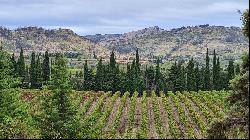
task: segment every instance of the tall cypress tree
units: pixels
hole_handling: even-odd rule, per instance
[[[179,86],[177,86],[177,65],[176,60],[174,64],[174,65],[171,66],[169,76],[169,81],[170,81],[172,86],[171,87],[174,92],[178,90],[179,90]]]
[[[224,82],[220,80],[222,80],[221,76],[222,77],[220,64],[220,60],[218,56],[216,64],[217,72],[216,85],[216,90],[221,90],[223,86],[222,82],[223,83]]]
[[[36,68],[36,75],[37,77],[36,88],[40,88],[42,85],[42,79],[43,81],[42,72],[42,66],[40,60],[40,54],[37,55]]]
[[[209,58],[208,49],[207,47],[206,58],[206,64],[204,76],[204,84],[205,90],[210,90],[211,86],[210,85],[210,73],[209,62]]]
[[[205,67],[202,66],[200,70],[201,80],[201,90],[205,90]]]
[[[95,87],[96,91],[101,91],[103,89],[102,86],[104,83],[104,79],[103,81],[104,75],[103,77],[104,74],[102,62],[102,58],[101,58],[98,63],[97,65],[97,69],[95,79],[95,83],[96,89]]]
[[[17,62],[15,60],[15,56],[13,52],[11,59],[13,72],[14,72],[14,76],[15,75],[19,74],[17,72]]]
[[[117,89],[118,73],[116,72],[118,72],[117,68],[119,67],[116,67],[116,62],[114,53],[112,50],[110,57],[110,70],[111,80],[112,94],[113,92],[114,94]]]
[[[24,77],[25,73],[24,75],[25,71],[25,65],[23,52],[23,48],[21,47],[20,55],[17,63],[19,65],[17,65],[19,77],[20,77],[22,82],[23,82]]]
[[[153,67],[151,66],[148,68],[146,68],[145,73],[145,78],[146,88],[148,91],[149,93],[152,89],[153,91],[154,85],[155,71]]]
[[[159,65],[160,61],[158,57],[157,62],[155,73],[155,78],[156,92],[157,95],[160,96],[160,80],[161,82],[160,75],[160,66]]]
[[[30,71],[30,78],[31,88],[36,88],[37,79],[37,75],[36,71],[37,69],[35,57],[35,52],[32,52],[31,58]]]
[[[227,78],[227,82],[228,84],[227,85],[229,86],[229,81],[233,79],[235,74],[234,71],[234,61],[233,60],[229,60],[229,64],[227,68],[228,73]]]
[[[213,76],[212,82],[213,84],[212,85],[213,89],[217,89],[217,83],[218,85],[217,80],[218,76],[217,67],[216,61],[217,61],[216,57],[216,53],[214,48],[213,57],[213,74],[212,72]]]
[[[43,62],[43,68],[42,66],[43,72],[42,71],[43,80],[45,83],[46,85],[47,83],[50,79],[50,68],[49,61],[50,63],[49,59],[49,55],[47,50],[45,53],[45,54]]]
[[[84,89],[87,90],[91,90],[91,74],[89,69],[88,68],[87,60],[85,60],[84,71]]]
[[[194,71],[195,77],[195,90],[197,91],[202,89],[202,85],[201,72],[200,72],[198,64],[197,63]]]
[[[193,58],[188,62],[187,69],[187,89],[190,91],[194,91],[195,89],[195,78],[194,69],[194,65]]]
[[[176,85],[175,86],[176,91],[180,91],[184,90],[186,85],[185,82],[186,82],[185,79],[185,70],[184,70],[181,62],[179,60],[177,64],[174,65],[176,65],[175,69],[176,68],[174,73],[175,75],[176,80],[175,78]]]
[[[135,71],[134,69],[135,73],[135,77],[134,81],[135,80],[134,82],[135,86],[135,90],[139,92],[139,96],[141,96],[143,91],[144,85],[143,79],[140,69],[139,56],[138,47],[136,50],[136,54],[135,67]]]
[[[184,65],[183,67],[181,63],[178,65],[180,65],[178,69],[180,69],[180,75],[179,80],[180,78],[179,82],[180,80],[180,87],[181,85],[180,91],[186,90],[186,86],[187,88],[186,83],[186,70]]]

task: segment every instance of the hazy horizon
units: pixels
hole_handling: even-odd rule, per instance
[[[221,1],[213,0],[208,1],[202,0],[146,0],[148,1],[140,0],[135,1],[131,0],[77,0],[32,0],[34,1],[26,0],[0,0],[1,5],[0,18],[0,26],[6,27],[12,29],[20,27],[26,27],[31,26],[42,27],[48,29],[52,29],[65,28],[70,29],[80,35],[109,34],[117,34],[144,29],[149,27],[158,26],[163,29],[168,30],[175,28],[208,24],[211,26],[224,26],[228,27],[232,26],[241,27],[242,23],[240,19],[240,15],[237,11],[242,11],[248,8],[249,1],[245,0],[219,0]]]

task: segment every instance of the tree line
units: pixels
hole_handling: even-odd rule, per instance
[[[234,60],[229,60],[227,69],[224,71],[220,65],[220,59],[217,55],[215,50],[213,51],[212,68],[210,68],[210,57],[207,49],[205,60],[205,66],[201,66],[198,61],[196,63],[192,57],[187,64],[181,61],[175,61],[169,70],[165,71],[160,69],[160,59],[158,58],[156,62],[156,66],[147,66],[143,70],[139,61],[139,53],[137,48],[135,58],[130,65],[128,62],[126,70],[120,69],[115,57],[113,50],[110,56],[110,60],[108,64],[104,64],[102,59],[100,58],[97,65],[94,69],[89,67],[87,60],[85,62],[83,70],[79,71],[74,74],[69,74],[70,83],[75,90],[79,90],[110,91],[114,92],[119,91],[123,93],[130,90],[131,95],[134,91],[138,91],[141,95],[143,91],[149,91],[155,90],[158,95],[160,91],[168,92],[166,91],[187,91],[210,90],[229,90],[229,81],[235,77],[240,71],[240,65],[234,65]],[[51,64],[52,63],[47,50],[43,56],[39,53],[32,52],[30,65],[25,65],[22,47],[20,53],[18,60],[16,61],[13,53],[11,60],[15,75],[21,79],[22,83],[21,87],[32,88],[42,88],[43,85],[47,85],[51,77]]]

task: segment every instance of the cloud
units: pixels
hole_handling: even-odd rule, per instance
[[[205,24],[223,25],[230,26],[241,26],[241,22],[239,19],[240,15],[238,15],[236,11],[237,9],[242,10],[248,8],[248,0],[208,0],[210,1],[202,0],[31,0],[0,0],[0,25],[9,27],[32,26],[55,27],[67,27],[75,31],[80,34],[111,33],[119,33],[157,25],[163,28],[171,28],[190,25]]]

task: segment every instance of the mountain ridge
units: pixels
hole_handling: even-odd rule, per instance
[[[114,50],[118,58],[123,59],[127,58],[133,55],[136,48],[139,49],[141,57],[147,59],[153,59],[157,57],[160,57],[165,60],[172,60],[178,58],[186,60],[191,57],[198,59],[202,58],[205,53],[207,46],[211,52],[214,48],[223,60],[228,58],[231,56],[235,59],[239,59],[242,53],[248,51],[249,40],[242,33],[241,28],[232,26],[228,27],[220,26],[210,26],[206,23],[205,25],[189,26],[185,27],[175,28],[168,30],[162,29],[158,26],[154,26],[135,31],[128,32],[123,34],[101,34],[80,36],[70,29],[45,29],[41,27],[24,27],[11,30],[0,26],[0,38],[1,44],[5,45],[10,50],[15,52],[21,47],[29,51],[35,50],[36,51],[43,51],[48,50],[52,52],[61,51],[63,52],[74,51],[87,54],[85,55],[92,58],[94,52],[99,57],[107,58],[112,50]]]

